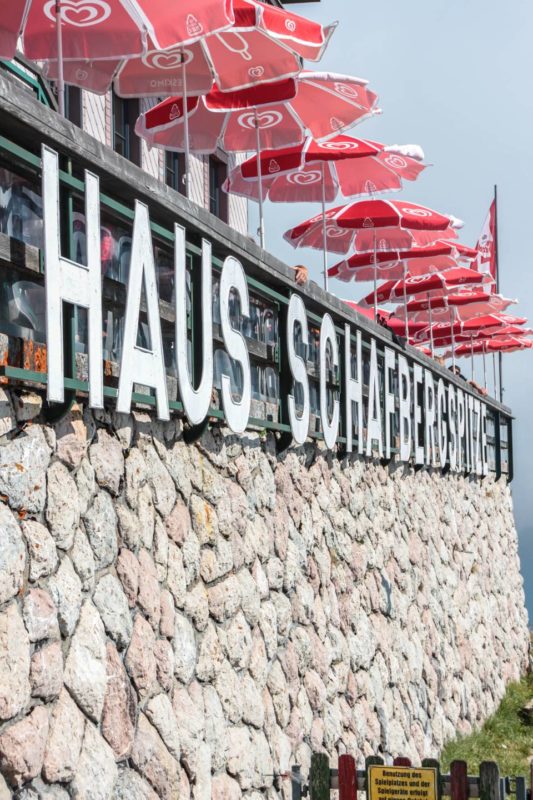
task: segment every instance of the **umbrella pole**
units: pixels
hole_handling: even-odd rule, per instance
[[[407,309],[407,300],[406,283],[407,273],[406,264],[404,260],[403,265],[403,304],[404,312],[405,334],[405,338],[408,343],[409,337],[409,331]]]
[[[431,356],[434,357],[434,342],[432,324],[432,311],[430,294],[428,293],[427,297],[428,301],[429,319],[430,334],[431,350]]]
[[[455,315],[455,308],[452,308],[452,319],[451,328],[452,350],[452,367],[455,374],[456,359],[455,358],[455,335],[454,331]]]
[[[496,362],[496,355],[493,351],[492,355],[493,361],[493,384],[494,398],[498,397],[497,396],[497,383]]]
[[[55,8],[57,43],[58,74],[57,81],[58,109],[61,116],[65,116],[64,91],[63,51],[62,31],[61,12],[61,5],[60,0],[56,0]]]
[[[186,58],[182,49],[181,53],[182,59],[183,85],[183,102],[184,124],[185,154],[185,172],[184,176],[185,190],[186,197],[189,198],[190,194],[190,147],[189,126],[187,96],[187,77]]]
[[[259,214],[260,218],[259,223],[259,235],[261,248],[264,249],[265,245],[264,225],[263,204],[263,186],[261,166],[261,155],[260,132],[258,118],[256,109],[254,109],[256,137],[256,155],[259,186]]]
[[[324,281],[324,289],[328,292],[328,270],[327,247],[327,238],[326,215],[326,203],[325,178],[324,161],[321,165],[322,179],[322,224],[323,246],[323,259]]]
[[[455,321],[456,320],[452,319],[452,367],[455,374],[455,332],[453,328]]]
[[[487,388],[487,376],[486,363],[485,342],[483,344],[483,367],[484,381],[484,385],[485,391]]]
[[[377,257],[376,234],[374,229],[373,244],[374,270],[374,318],[376,323],[378,320],[378,313],[377,309],[378,305],[377,300]]]
[[[473,338],[472,334],[470,338],[471,350],[471,379],[473,382],[475,377],[474,368],[474,361],[473,342]]]

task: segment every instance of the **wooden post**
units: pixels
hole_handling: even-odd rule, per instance
[[[291,769],[291,778],[292,800],[301,800],[302,796],[301,770],[299,765],[293,765]]]
[[[479,796],[480,800],[500,800],[499,770],[498,765],[494,762],[487,761],[480,764],[480,775]]]
[[[468,794],[467,762],[458,760],[454,760],[450,766],[450,779],[451,785],[450,792],[451,800],[467,800]]]
[[[357,777],[355,760],[353,756],[346,754],[340,756],[338,762],[338,780],[339,800],[357,800]]]
[[[527,800],[526,781],[525,777],[519,776],[515,778],[516,800]]]
[[[422,767],[432,768],[436,769],[437,794],[438,800],[442,800],[442,784],[440,766],[440,761],[433,759],[422,759]]]
[[[368,756],[365,760],[365,791],[368,799],[368,791],[369,783],[368,772],[368,768],[373,765],[384,765],[384,759],[378,756]]]
[[[311,759],[311,763],[309,779],[310,800],[329,800],[330,796],[330,775],[329,758],[326,753],[313,753]]]

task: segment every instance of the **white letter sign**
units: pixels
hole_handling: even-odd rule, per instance
[[[207,415],[211,401],[213,381],[213,347],[212,308],[212,271],[211,244],[204,239],[202,241],[202,267],[201,272],[202,294],[202,376],[198,389],[194,388],[190,377],[187,354],[188,347],[187,326],[185,229],[175,224],[175,286],[176,302],[175,319],[176,361],[180,395],[186,415],[192,425],[201,424]]]
[[[89,338],[87,343],[89,358],[89,405],[94,408],[103,408],[103,363],[102,314],[99,180],[94,174],[85,171],[85,212],[87,267],[62,257],[60,253],[60,225],[58,156],[56,152],[42,145],[42,179],[45,269],[47,358],[48,377],[47,396],[49,401],[64,402],[63,301],[88,309]]]
[[[229,308],[231,288],[235,290],[239,298],[240,314],[244,317],[250,317],[248,286],[241,263],[229,255],[224,262],[220,279],[220,314],[222,331],[225,348],[230,358],[238,363],[242,376],[242,392],[239,400],[234,399],[232,395],[230,376],[223,372],[221,376],[222,402],[228,425],[233,432],[238,433],[244,432],[248,423],[251,403],[251,376],[249,355],[244,337],[240,331],[233,328],[230,318]]]
[[[129,413],[131,406],[131,396],[134,383],[151,387],[156,393],[157,417],[164,420],[170,419],[168,400],[156,277],[148,208],[145,204],[136,201],[126,307],[124,330],[124,340],[120,370],[117,405],[117,410],[121,413]],[[143,280],[145,291],[150,349],[138,346],[137,341]]]
[[[326,446],[331,450],[335,445],[338,434],[339,420],[339,400],[333,400],[333,411],[331,421],[329,420],[327,404],[327,361],[326,356],[327,344],[329,341],[332,351],[332,367],[338,367],[339,362],[338,349],[333,320],[329,314],[325,314],[322,321],[320,332],[320,409],[322,429]]]

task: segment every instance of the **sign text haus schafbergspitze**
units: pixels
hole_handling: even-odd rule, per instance
[[[377,341],[371,336],[368,370],[364,377],[361,331],[346,322],[341,349],[330,313],[322,314],[319,341],[319,387],[321,427],[327,448],[334,448],[342,429],[346,451],[389,459],[397,447],[400,461],[484,475],[488,473],[486,403],[392,347],[385,347],[383,370],[379,370]],[[48,382],[48,399],[53,402],[64,401],[63,301],[88,309],[89,405],[96,409],[104,406],[99,180],[92,172],[85,172],[86,243],[87,267],[61,256],[58,156],[55,151],[43,145],[42,157]],[[148,206],[136,200],[116,411],[129,413],[134,383],[154,389],[158,419],[170,419],[155,267]],[[193,426],[202,423],[209,413],[213,387],[213,332],[211,244],[203,238],[201,266],[202,296],[202,370],[197,388],[192,383],[188,362],[185,228],[174,225],[175,314],[174,346],[180,399],[187,418]],[[230,255],[225,258],[221,272],[218,301],[223,342],[227,354],[238,366],[242,377],[240,397],[231,390],[230,375],[221,373],[221,402],[227,424],[234,433],[243,433],[248,425],[252,398],[250,358],[243,333],[233,327],[230,315],[230,295],[238,295],[241,316],[249,317],[250,305],[246,276],[241,261]],[[310,394],[306,365],[296,343],[296,332],[305,348],[309,340],[306,306],[300,294],[292,293],[280,338],[291,388],[282,399],[293,439],[298,445],[304,442],[309,430]],[[137,339],[143,284],[151,349],[138,346]],[[343,375],[338,397],[328,398],[327,354],[330,364]]]

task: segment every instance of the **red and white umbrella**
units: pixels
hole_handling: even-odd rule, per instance
[[[155,47],[149,40],[146,53],[123,61],[107,61],[97,65],[76,61],[66,62],[64,69],[65,81],[96,93],[105,93],[113,86],[116,93],[123,97],[160,97],[164,95],[197,96],[209,93],[214,81],[222,91],[232,91],[297,75],[303,67],[303,59],[319,61],[337,24],[325,26],[296,14],[253,0],[233,0],[234,25],[214,34],[209,31],[199,41],[162,50]],[[47,76],[54,78],[54,64],[48,64]]]
[[[457,320],[452,323],[444,322],[434,324],[425,328],[414,334],[413,343],[420,343],[429,342],[432,336],[435,347],[449,346],[454,341],[468,341],[472,338],[477,338],[497,335],[501,333],[516,334],[527,330],[520,327],[528,320],[523,318],[506,315],[487,315],[464,321]]]
[[[12,0],[3,4],[0,37],[0,58],[11,59],[15,55],[18,37],[22,36],[23,50],[27,58],[37,61],[58,61],[59,99],[61,111],[64,62],[105,60],[139,56],[145,53],[150,41],[152,47],[163,50],[179,45],[192,44],[207,35],[227,28],[235,21],[231,0],[195,0],[194,5],[158,0],[53,0]]]
[[[487,340],[476,341],[458,346],[454,352],[455,356],[458,357],[500,352],[505,353],[509,353],[533,348],[533,340],[517,336],[506,335]],[[451,355],[451,352],[446,355]]]
[[[377,266],[378,278],[388,280],[398,280],[410,275],[426,274],[432,272],[440,272],[453,267],[458,266],[458,262],[469,263],[477,257],[478,251],[456,242],[438,242],[423,248],[413,248],[401,251],[378,251],[374,257],[374,253],[357,253],[339,262],[328,270],[328,275],[344,282],[355,281],[367,282],[373,280],[375,266]]]
[[[482,315],[504,312],[511,304],[516,304],[517,300],[506,298],[499,294],[492,293],[478,289],[470,289],[445,296],[435,296],[415,298],[409,301],[406,308],[408,316],[414,321],[429,321],[429,313],[431,309],[433,322],[442,322],[458,320],[465,320]],[[401,306],[394,313],[403,319],[404,310]]]
[[[377,289],[377,301],[383,303],[388,303],[401,300],[405,293],[409,296],[434,292],[450,293],[455,287],[467,285],[490,284],[494,281],[489,275],[464,267],[457,267],[445,271],[416,276],[408,276],[405,281],[387,281]],[[371,292],[360,301],[361,305],[373,305],[375,293]]]
[[[414,181],[425,168],[423,152],[418,145],[388,145],[343,135],[320,142],[308,138],[303,144],[293,147],[262,152],[260,162],[255,158],[250,158],[234,168],[230,173],[224,185],[225,191],[258,201],[261,177],[262,199],[274,202],[333,202],[339,194],[347,198],[387,191],[395,191],[402,188],[402,179]]]
[[[262,203],[266,199],[276,202],[320,202],[323,222],[326,215],[326,203],[335,200],[340,192],[346,198],[386,191],[394,191],[402,188],[402,179],[415,180],[424,168],[422,149],[417,145],[386,145],[345,135],[319,142],[309,138],[299,146],[263,152],[260,160],[251,158],[234,168],[223,186],[224,190]],[[327,288],[327,250],[324,246],[323,251],[325,288]]]
[[[393,302],[403,299],[405,309],[406,297],[424,293],[429,296],[433,292],[448,294],[457,286],[472,285],[492,282],[492,278],[475,270],[464,267],[456,267],[445,271],[441,273],[437,272],[416,276],[408,276],[405,280],[397,281],[389,281],[383,284],[360,301],[361,305],[379,302]],[[431,309],[430,314],[429,329],[432,330]]]
[[[322,214],[316,216],[285,232],[284,237],[294,248],[304,246],[346,254],[352,251],[359,253],[372,252],[374,256],[374,306],[377,307],[377,255],[379,251],[401,250],[429,245],[439,240],[458,238],[455,229],[463,226],[461,221],[449,215],[444,215],[423,206],[405,201],[378,200],[374,199],[354,202],[345,206],[333,208]]]
[[[273,83],[264,84],[236,92],[222,92],[215,87],[206,96],[188,99],[186,109],[191,151],[199,153],[213,153],[220,147],[229,152],[241,152],[255,150],[259,159],[263,149],[294,146],[302,142],[309,133],[317,140],[326,139],[377,112],[377,97],[362,79],[331,73],[302,72],[299,77]],[[185,149],[184,105],[181,98],[170,97],[144,114],[137,121],[136,132],[152,146],[181,151]],[[260,204],[261,232],[261,244],[264,245],[262,200]]]
[[[213,153],[219,147],[231,152],[243,152],[255,149],[257,132],[260,136],[259,155],[265,148],[286,147],[302,143],[308,130],[317,139],[326,139],[339,130],[346,129],[376,112],[377,95],[367,88],[367,81],[358,78],[330,73],[302,72],[299,77],[261,85],[235,92],[221,92],[215,85],[206,96],[188,99],[187,113],[192,151],[199,153]],[[152,146],[179,151],[184,151],[184,104],[180,97],[169,97],[139,117],[135,131]]]
[[[343,206],[330,209],[325,214],[325,234],[328,251],[343,254],[351,252],[375,252],[377,257],[380,251],[403,250],[413,247],[423,247],[442,239],[454,239],[458,237],[454,229],[462,227],[462,222],[451,215],[444,215],[423,206],[405,201],[398,201],[373,199],[359,201]],[[322,250],[323,244],[322,215],[316,215],[285,232],[284,237],[293,247],[309,247]]]

